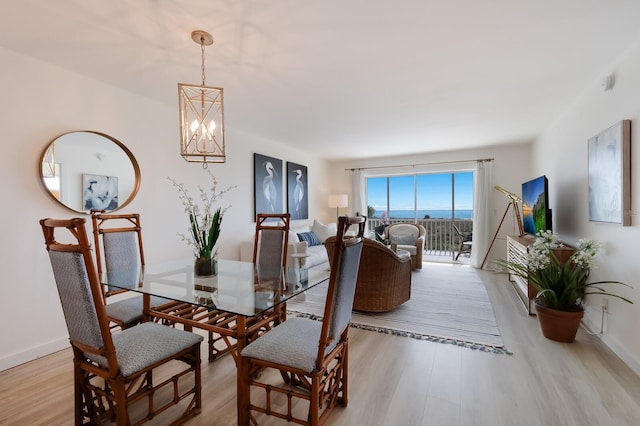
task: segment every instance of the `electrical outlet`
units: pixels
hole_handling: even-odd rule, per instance
[[[601,305],[603,313],[604,312],[608,312],[609,308],[609,302],[607,298],[603,298],[602,301],[602,305]]]

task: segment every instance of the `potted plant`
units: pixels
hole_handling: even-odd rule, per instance
[[[588,283],[589,274],[600,246],[597,241],[586,239],[580,239],[575,251],[567,250],[554,232],[547,231],[539,231],[533,244],[528,251],[526,265],[507,261],[497,261],[511,273],[524,279],[537,291],[535,302],[536,310],[543,335],[552,340],[563,342],[573,342],[584,313],[584,300],[587,295],[600,295],[614,297],[632,303],[630,299],[608,292],[604,286],[610,284],[630,286],[622,282],[606,280]]]
[[[212,181],[212,185],[209,193],[199,186],[200,197],[203,207],[194,202],[187,189],[181,184],[171,178],[167,177],[178,190],[180,200],[184,207],[189,219],[189,235],[177,234],[192,247],[195,255],[194,266],[194,272],[196,276],[210,276],[216,274],[215,246],[220,235],[222,218],[227,208],[218,208],[212,212],[213,203],[220,199],[223,194],[236,187],[232,186],[221,191],[217,189],[217,179],[207,170]]]

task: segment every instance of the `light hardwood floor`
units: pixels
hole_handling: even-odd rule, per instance
[[[576,342],[569,344],[556,343],[541,337],[535,317],[527,316],[505,276],[482,271],[481,277],[487,288],[505,344],[514,355],[498,355],[470,349],[353,329],[350,330],[349,403],[347,408],[338,407],[329,419],[329,425],[573,425],[640,425],[640,378],[597,339],[580,330]],[[71,355],[70,350],[65,350],[0,373],[0,425],[73,424],[73,405]],[[235,366],[229,356],[213,363],[203,362],[203,409],[200,415],[189,421],[188,425],[235,425]],[[150,424],[166,424],[164,417]],[[270,419],[264,424],[284,424]]]

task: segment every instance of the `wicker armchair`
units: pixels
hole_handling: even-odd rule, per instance
[[[366,312],[386,312],[394,309],[410,299],[412,263],[409,258],[402,259],[393,251],[385,245],[374,240],[365,238],[357,281],[353,309]],[[330,237],[324,242],[331,262],[333,258],[333,249],[335,237]]]
[[[385,237],[391,244],[393,248],[401,249],[409,251],[411,255],[412,268],[417,269],[421,269],[426,231],[422,225],[410,223],[395,223],[385,228]]]

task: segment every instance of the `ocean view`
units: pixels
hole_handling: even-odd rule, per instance
[[[417,210],[415,217],[421,219],[428,215],[432,219],[450,219],[452,216],[452,210],[428,210]],[[389,215],[390,219],[414,219],[414,210],[390,210]],[[455,219],[472,219],[473,210],[455,210]],[[373,216],[375,218],[380,218],[383,212],[376,210]]]

